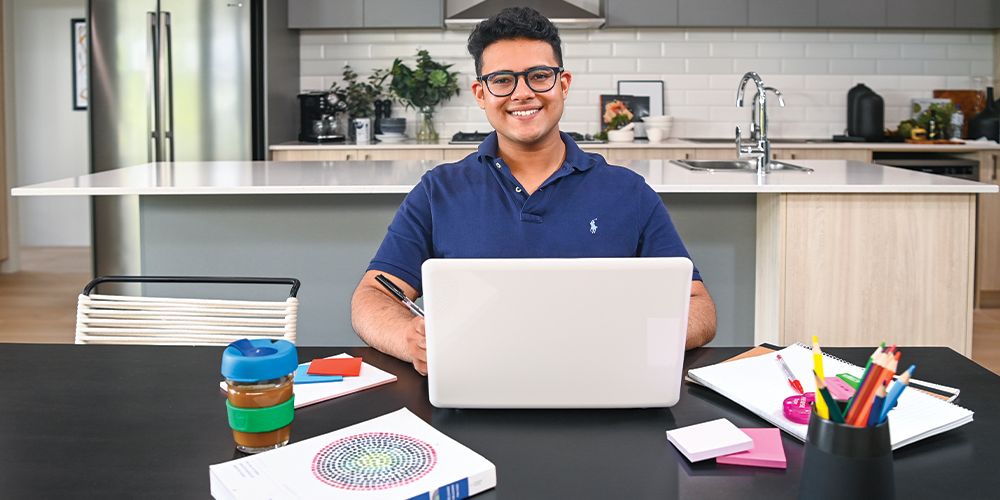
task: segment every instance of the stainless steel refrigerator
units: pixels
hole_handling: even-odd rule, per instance
[[[299,88],[299,32],[287,28],[287,0],[89,0],[87,14],[90,40],[90,107],[91,173],[154,162],[267,159],[268,144],[295,139],[297,131],[297,95]],[[139,240],[140,227],[138,196],[106,196],[93,198],[93,250],[95,275],[142,274]]]

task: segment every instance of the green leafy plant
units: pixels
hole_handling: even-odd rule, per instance
[[[349,65],[345,65],[343,73],[343,84],[334,82],[329,89],[337,96],[343,108],[351,118],[359,118],[372,117],[374,113],[374,102],[384,95],[384,82],[389,75],[388,70],[380,69],[373,72],[366,81],[359,81],[359,76]]]
[[[398,58],[394,62],[390,72],[392,78],[389,88],[391,95],[408,108],[412,107],[425,112],[433,112],[433,108],[459,93],[457,72],[448,72],[452,65],[439,63],[431,59],[427,50],[418,50],[416,68],[412,69]]]

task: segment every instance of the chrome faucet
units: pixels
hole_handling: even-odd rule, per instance
[[[736,127],[735,140],[738,158],[751,157],[755,159],[757,174],[761,176],[767,174],[771,156],[770,145],[767,135],[768,126],[767,107],[767,90],[774,92],[779,99],[779,105],[784,106],[783,98],[780,92],[772,87],[767,87],[756,72],[747,72],[742,78],[738,87],[736,103],[737,107],[743,107],[745,88],[748,82],[752,80],[756,88],[752,110],[751,129],[751,139],[756,143],[744,144],[739,126]]]

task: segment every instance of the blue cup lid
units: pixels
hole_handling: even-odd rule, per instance
[[[239,382],[251,382],[275,379],[289,375],[296,370],[298,363],[297,351],[294,344],[288,341],[279,339],[256,339],[252,340],[242,339],[227,346],[222,355],[221,373],[225,378]]]

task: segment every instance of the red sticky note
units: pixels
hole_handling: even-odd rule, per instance
[[[352,376],[359,376],[362,362],[362,357],[355,357],[353,358],[322,358],[312,360],[308,369],[307,373],[311,375],[329,375]]]

